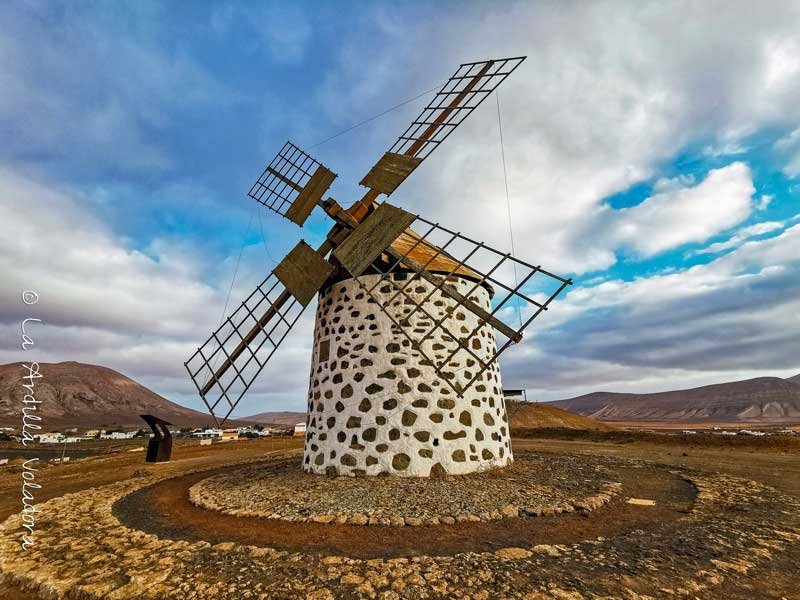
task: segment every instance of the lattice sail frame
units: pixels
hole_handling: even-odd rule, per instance
[[[205,403],[215,420],[219,423],[215,410],[223,399],[227,402],[225,421],[302,313],[305,307],[286,291],[272,273],[220,327],[185,364]],[[372,201],[381,193],[390,194],[426,158],[524,61],[526,57],[515,57],[462,64],[373,169],[389,178],[387,189],[369,189]],[[278,214],[302,226],[314,207],[321,204],[322,197],[337,175],[292,143],[287,141],[248,192],[249,196]],[[501,287],[511,291],[510,296],[523,299],[527,305],[536,306],[536,313],[495,354],[489,364],[512,343],[518,340],[521,332],[569,282],[536,267],[536,272],[562,281],[561,288],[540,304],[520,294],[520,288],[532,275],[513,288]],[[239,348],[247,335],[242,335],[249,325],[253,325],[254,341],[261,340],[254,351],[246,344]],[[276,307],[273,320],[262,318],[263,326],[255,316],[262,304],[270,310]],[[232,363],[216,381],[215,376],[221,359]],[[525,264],[480,244],[483,248],[505,257],[501,262]],[[484,277],[488,285],[495,280],[491,276],[500,264]],[[460,239],[475,244],[471,239],[455,234]],[[453,233],[436,225],[437,231]],[[476,376],[480,375],[486,367],[481,360],[482,369]],[[507,299],[499,304],[497,311],[506,303]],[[434,225],[420,218],[421,223]]]
[[[465,391],[478,381],[485,370],[511,345],[521,339],[522,333],[572,281],[525,262],[418,216],[411,228],[416,232],[414,243],[401,252],[389,247],[381,260],[371,266],[363,275],[380,275],[368,284],[358,277],[354,280],[390,319],[395,327],[434,368],[436,373],[461,397]],[[481,328],[488,324],[480,318],[477,326],[467,333],[452,331],[444,324],[457,309],[471,310],[459,301],[447,309],[441,319],[434,316],[438,311],[432,305],[432,299],[454,277],[466,278],[474,283],[469,292],[462,295],[469,299],[480,286],[488,286],[493,292],[491,315],[501,321],[511,337],[504,335],[500,328],[495,331],[506,340],[498,344],[488,360],[481,359],[470,347],[470,340],[479,335]],[[442,259],[454,265],[446,272],[431,273],[439,282],[420,300],[414,297],[410,287],[425,279],[413,269],[409,274],[407,261],[421,246],[427,246],[425,254],[431,256],[423,263],[416,263],[425,270]],[[423,343],[438,331],[442,333],[434,337],[448,337],[457,343],[457,347],[443,359],[436,360],[423,351]],[[454,356],[463,350],[480,368],[468,371],[471,375],[464,386],[454,382],[457,378],[447,368]],[[536,284],[550,285],[550,291],[536,300],[521,290],[532,285],[537,275]],[[411,318],[419,311],[433,324],[423,333],[411,324]],[[391,308],[397,298],[407,305],[414,305],[413,309],[399,320]],[[380,301],[373,292],[388,283],[393,287],[396,293],[387,301]],[[483,271],[475,266],[475,262],[486,264]],[[515,316],[520,316],[518,325],[511,324]],[[417,231],[426,231],[421,236]]]
[[[315,159],[295,145],[291,141],[287,141],[275,157],[267,166],[248,192],[248,196],[280,215],[295,222],[301,226],[317,201],[328,188],[336,176]]]
[[[526,57],[514,57],[501,59],[461,64],[427,106],[390,148],[390,152],[425,159],[524,61]],[[456,107],[450,106],[453,99],[463,94],[463,97]]]
[[[185,366],[200,395],[217,424],[224,423],[300,317],[306,307],[291,295],[281,303],[280,299],[285,289],[274,273],[270,274],[242,303],[186,362]],[[215,373],[225,361],[231,361],[230,367],[215,381]],[[224,399],[225,403],[221,412],[216,409]],[[272,317],[264,322],[266,317],[272,310]],[[253,336],[249,343],[245,343],[245,338]],[[217,415],[224,412],[224,417],[220,420]]]

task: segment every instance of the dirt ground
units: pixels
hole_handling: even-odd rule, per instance
[[[335,527],[312,523],[271,526],[268,531],[245,518],[212,515],[186,501],[186,491],[193,482],[210,474],[179,476],[131,494],[115,507],[115,514],[126,525],[151,533],[189,541],[201,539],[214,543],[231,541],[256,545],[262,544],[290,551],[298,549],[335,554],[341,552],[361,558],[411,556],[418,554],[448,555],[465,551],[482,551],[532,542],[542,544],[567,544],[584,539],[613,536],[628,531],[647,531],[649,527],[679,519],[691,506],[694,492],[681,481],[668,477],[666,469],[650,468],[646,465],[686,468],[701,472],[722,473],[754,480],[800,499],[800,451],[792,446],[764,448],[762,438],[745,438],[728,447],[720,447],[715,439],[706,444],[694,435],[691,444],[676,444],[676,437],[655,434],[611,437],[570,435],[571,439],[558,439],[552,431],[545,437],[530,437],[514,439],[514,453],[563,453],[643,461],[645,469],[620,471],[627,493],[657,500],[656,510],[633,506],[617,500],[613,511],[600,511],[590,519],[577,513],[527,522],[466,523],[432,528],[400,528],[392,532],[392,543],[387,545],[384,528],[364,527]],[[88,488],[126,480],[151,471],[171,475],[274,456],[295,456],[302,450],[302,439],[283,438],[201,446],[196,443],[177,444],[170,464],[146,465],[143,452],[122,452],[43,468],[36,477],[42,488],[36,496],[36,503]],[[711,594],[696,597],[735,600],[798,598],[800,553],[796,546],[750,571],[746,577],[730,577]],[[6,467],[0,470],[0,521],[20,510],[20,468]],[[0,599],[37,599],[29,593],[8,586],[0,588]],[[151,518],[151,505],[157,507],[158,519]]]
[[[37,503],[66,494],[131,478],[138,471],[154,470],[176,473],[227,462],[250,460],[278,450],[302,450],[302,439],[287,437],[278,437],[216,444],[201,447],[197,441],[180,441],[175,443],[171,462],[161,464],[146,464],[144,451],[128,452],[129,447],[123,445],[121,451],[110,454],[103,454],[63,464],[41,463],[35,481],[43,487],[34,496]],[[0,522],[21,509],[20,488],[21,484],[20,469],[18,465],[0,467]]]
[[[385,528],[345,525],[333,527],[316,523],[288,523],[273,521],[265,528],[261,518],[230,516],[198,507],[188,501],[188,487],[214,473],[205,472],[168,480],[130,495],[117,505],[115,514],[125,525],[162,537],[192,541],[204,540],[213,544],[230,541],[285,550],[334,554],[367,559],[376,558],[408,557],[422,554],[434,556],[450,555],[462,552],[490,551],[505,547],[534,543],[565,544],[599,536],[609,536],[657,522],[662,523],[677,519],[689,509],[695,496],[692,486],[683,480],[660,471],[621,468],[618,472],[627,492],[656,500],[656,507],[647,509],[619,502],[610,518],[587,518],[576,512],[554,518],[501,520],[494,522],[471,522],[431,527],[393,527],[391,545],[387,545]]]
[[[698,445],[686,448],[677,445],[670,439],[664,444],[650,442],[590,442],[579,440],[539,439],[514,439],[514,451],[557,452],[570,452],[640,459],[657,464],[691,468],[703,471],[726,473],[755,480],[800,498],[800,448],[786,451],[760,449],[756,446],[762,438],[752,438],[752,444],[726,448],[713,446],[705,447]]]

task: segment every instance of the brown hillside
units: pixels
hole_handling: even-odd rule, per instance
[[[265,412],[242,418],[242,420],[268,425],[294,426],[296,424],[306,422],[306,413],[301,412],[281,411],[279,412]]]
[[[683,390],[642,394],[597,392],[571,399],[553,402],[558,406],[595,419],[615,421],[665,421],[677,423],[702,423],[706,422],[729,423],[743,422],[772,424],[800,422],[800,386],[793,381],[774,377],[761,377],[742,381],[718,384]]]
[[[37,414],[42,417],[41,427],[45,430],[67,427],[134,426],[146,428],[146,424],[140,419],[139,414],[154,414],[177,426],[202,425],[213,425],[213,419],[209,415],[178,405],[155,393],[126,376],[109,368],[69,361],[58,363],[40,363],[42,378],[35,380],[35,398],[39,401]],[[25,391],[22,385],[24,376],[27,372],[22,363],[0,365],[0,424],[20,428],[22,401]]]
[[[590,418],[579,415],[559,407],[544,403],[523,403],[506,401],[511,430],[526,429],[538,429],[559,428],[587,430],[612,430],[613,427]]]

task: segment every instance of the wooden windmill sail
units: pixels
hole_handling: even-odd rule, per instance
[[[343,339],[343,328],[354,332],[378,328],[369,335],[378,336],[382,328],[373,323],[352,323],[363,316],[351,306],[356,299],[378,307],[381,321],[410,353],[407,358],[427,369],[445,393],[461,398],[474,386],[485,388],[484,372],[497,370],[497,356],[522,339],[523,330],[543,311],[570,281],[390,204],[377,202],[380,196],[391,196],[408,176],[522,63],[524,56],[462,64],[420,114],[360,182],[368,191],[347,209],[325,194],[337,175],[295,145],[287,141],[253,186],[247,195],[301,227],[315,207],[320,207],[336,222],[318,249],[301,241],[185,364],[213,418],[227,419],[316,294],[338,293],[345,299],[351,323],[337,326],[337,334],[318,313],[317,335],[328,331],[342,357],[351,343]],[[323,371],[319,358],[327,356],[326,340],[320,339],[314,353],[315,370]],[[335,433],[353,447],[363,447],[365,442],[345,430]],[[321,439],[328,440],[327,431],[307,440],[307,446],[314,447],[319,465]],[[391,421],[392,415],[376,415],[364,410],[358,419]],[[326,408],[308,420],[337,421],[335,414],[323,419]],[[310,409],[315,409],[314,376],[313,372]],[[350,373],[333,375],[341,383]],[[350,282],[337,292],[336,282]],[[373,404],[366,397],[360,407]],[[495,331],[501,339],[495,346]]]

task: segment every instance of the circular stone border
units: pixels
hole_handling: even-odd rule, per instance
[[[506,547],[487,552],[468,552],[446,557],[419,555],[412,558],[364,559],[281,551],[266,547],[228,543],[190,542],[159,537],[125,525],[113,514],[114,504],[131,493],[163,480],[212,469],[204,468],[175,475],[128,480],[65,495],[43,503],[37,528],[40,544],[26,553],[19,546],[20,517],[15,514],[0,525],[0,580],[21,586],[24,590],[55,598],[75,597],[111,600],[176,598],[191,600],[214,596],[221,599],[274,597],[328,600],[338,597],[397,599],[408,596],[443,597],[461,596],[468,587],[473,598],[505,597],[519,599],[630,597],[686,590],[688,595],[701,595],[770,561],[773,555],[800,544],[800,501],[765,485],[739,477],[682,469],[671,472],[693,483],[701,494],[676,531],[674,524],[645,531],[634,530],[612,538],[598,538],[570,544]],[[622,553],[627,557],[626,578],[603,578],[598,575],[618,572]],[[665,542],[691,548],[691,552],[663,552]],[[260,574],[270,574],[271,580],[252,589]],[[662,548],[653,555],[630,550],[647,547]]]
[[[606,477],[597,477],[600,481],[592,484],[595,492],[573,499],[559,499],[551,503],[507,504],[499,503],[495,510],[480,511],[458,511],[433,514],[427,509],[425,516],[390,512],[379,506],[372,510],[360,512],[338,510],[334,511],[299,513],[296,505],[287,510],[287,505],[259,508],[225,505],[219,494],[220,489],[227,495],[239,483],[247,484],[255,481],[266,489],[272,489],[269,483],[286,475],[294,479],[309,478],[316,483],[329,484],[332,478],[304,473],[298,468],[296,472],[276,471],[285,465],[256,466],[244,466],[234,472],[213,475],[189,487],[189,501],[200,508],[238,517],[258,517],[289,522],[311,522],[323,524],[344,524],[362,526],[431,526],[470,522],[486,522],[519,517],[539,517],[579,511],[587,513],[605,506],[622,491],[622,484],[615,481],[601,481]],[[439,484],[452,482],[455,488],[466,483],[467,489],[479,485],[490,485],[494,482],[518,482],[520,477],[526,475],[518,470],[528,464],[532,470],[538,466],[531,461],[540,457],[527,453],[517,456],[515,463],[502,471],[514,477],[503,478],[500,471],[495,471],[436,479],[420,479],[419,483]],[[397,494],[402,495],[409,483],[409,478],[340,477],[341,483],[355,487],[359,485],[397,485]],[[249,498],[246,487],[237,499]],[[584,464],[592,459],[582,457]]]

